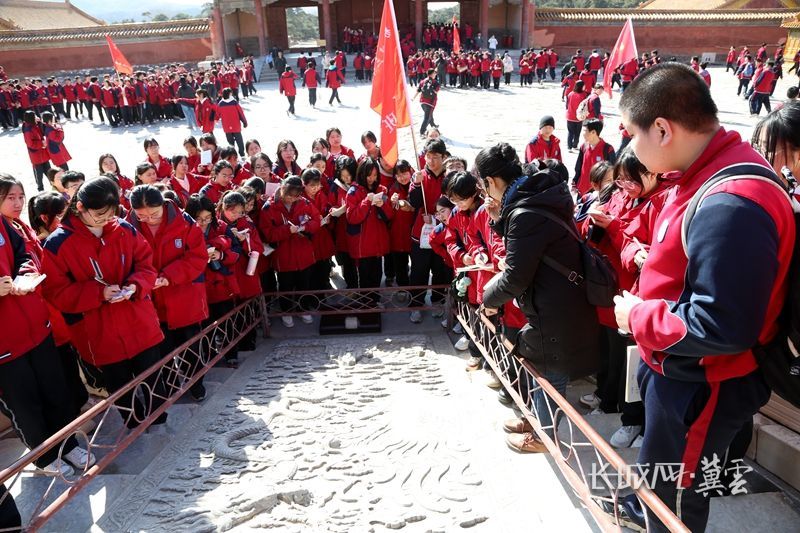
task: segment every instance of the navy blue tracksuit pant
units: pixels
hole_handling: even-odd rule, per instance
[[[656,494],[693,533],[705,531],[710,503],[709,497],[718,495],[717,489],[703,490],[714,485],[710,481],[714,468],[703,468],[704,463],[713,462],[715,453],[718,460],[719,478],[724,486],[727,453],[734,439],[747,424],[751,424],[753,415],[769,400],[770,390],[759,370],[745,376],[716,383],[680,381],[659,375],[642,362],[638,372],[638,381],[645,409],[645,426],[644,441],[637,460],[640,465],[649,465],[648,483]],[[660,476],[653,485],[653,470],[659,464],[684,464],[683,479],[677,483]],[[669,531],[655,517],[650,515],[650,531]]]

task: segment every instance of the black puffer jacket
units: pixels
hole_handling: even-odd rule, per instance
[[[547,368],[565,367],[573,379],[597,371],[599,327],[595,308],[588,303],[584,288],[576,286],[558,272],[541,262],[544,254],[581,272],[580,248],[576,240],[558,223],[544,216],[519,208],[533,208],[550,211],[571,225],[574,206],[567,185],[554,170],[543,170],[532,176],[524,176],[515,181],[508,189],[503,200],[500,219],[493,225],[496,232],[503,237],[506,249],[506,270],[484,291],[483,302],[486,307],[498,308],[515,297],[533,330],[527,334],[528,345],[540,351]]]

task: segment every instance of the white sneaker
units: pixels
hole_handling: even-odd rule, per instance
[[[612,435],[609,441],[612,446],[616,448],[625,448],[630,447],[636,438],[640,433],[642,429],[642,426],[637,425],[633,426],[622,426]]]
[[[66,477],[74,475],[74,469],[64,461],[60,461],[57,459],[43,468],[37,468],[37,473],[39,473],[48,476],[56,476],[60,475]]]
[[[63,459],[82,472],[92,466],[96,463],[96,459],[94,455],[86,450],[78,446],[76,446],[62,457]]]
[[[598,408],[601,402],[600,398],[593,392],[593,393],[582,395],[579,400],[580,403],[585,406],[591,410]]]
[[[490,388],[494,389],[498,389],[501,387],[501,383],[494,372],[495,371],[489,370],[485,370],[488,377],[486,384]]]
[[[422,319],[422,315],[420,311],[412,311],[410,314],[410,321],[413,323],[417,324],[421,323]]]
[[[454,345],[455,349],[460,351],[464,351],[468,349],[469,347],[470,342],[468,337],[467,336],[463,336],[459,338],[459,339]]]
[[[452,331],[457,334],[463,334],[463,328],[460,322],[456,322],[454,327],[453,327]]]
[[[292,328],[294,325],[293,317],[291,316],[282,316],[281,319],[284,326],[288,328]]]
[[[447,319],[445,319],[441,321],[441,325],[443,328],[447,328]]]
[[[313,322],[313,317],[309,314],[305,314],[300,316],[303,323],[308,324],[314,323]]]
[[[631,448],[641,448],[643,441],[643,437],[642,435],[638,435],[631,445]]]

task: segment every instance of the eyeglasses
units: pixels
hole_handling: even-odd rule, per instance
[[[635,190],[643,186],[634,181],[617,179],[618,180],[614,180],[615,185],[620,188],[626,190]]]
[[[89,218],[94,224],[99,225],[104,225],[113,220],[116,216],[115,210],[111,210],[107,214],[103,215],[98,219],[88,210],[81,211],[81,213]]]
[[[195,218],[197,223],[202,225],[206,225],[211,223],[213,217],[211,215],[207,215],[209,216]]]
[[[270,169],[269,165],[255,165],[253,168],[256,170],[268,170]]]
[[[163,218],[163,209],[159,208],[158,212],[154,212],[149,214],[141,214],[136,211],[136,216],[139,221],[144,222],[157,222]]]

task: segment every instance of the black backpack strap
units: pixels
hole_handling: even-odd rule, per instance
[[[778,187],[788,195],[785,185],[779,179],[772,168],[755,163],[739,163],[723,168],[709,178],[698,190],[692,198],[684,214],[682,225],[682,242],[684,250],[687,250],[687,242],[689,227],[700,204],[714,187],[725,182],[740,179],[756,179],[768,182]]]
[[[580,236],[574,223],[570,225],[555,214],[547,210],[527,207],[521,207],[514,210],[515,212],[519,211],[533,213],[540,215],[555,222],[561,226],[582,245],[585,241]],[[546,254],[542,256],[542,261],[548,266],[565,277],[569,281],[577,286],[581,284],[584,280],[584,276],[575,270],[566,266]]]

